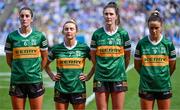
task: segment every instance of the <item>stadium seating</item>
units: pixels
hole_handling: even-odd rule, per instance
[[[56,40],[58,39],[62,39],[61,34],[62,26],[65,21],[70,18],[76,18],[77,22],[80,29],[80,34],[84,36],[84,41],[89,45],[91,38],[93,32],[99,27],[103,25],[103,18],[102,14],[103,6],[109,2],[108,0],[70,0],[66,1],[58,0],[34,0],[30,1],[24,0],[19,0],[19,1],[9,17],[4,21],[5,25],[0,27],[1,31],[0,32],[0,44],[4,44],[7,34],[11,32],[19,27],[18,17],[17,16],[19,8],[26,6],[28,6],[32,8],[35,14],[33,26],[46,33],[50,46],[63,40]],[[141,39],[144,34],[148,34],[147,24],[146,21],[151,11],[157,9],[160,11],[164,19],[165,25],[164,34],[168,36],[168,38],[172,40],[178,49],[180,46],[180,13],[179,15],[180,9],[180,0],[171,0],[173,1],[167,0],[121,0],[118,2],[115,0],[113,0],[117,2],[120,8],[121,24],[129,33],[133,44],[137,45],[136,44],[139,39]],[[0,8],[3,8],[7,6],[6,2],[0,1]],[[2,14],[7,12],[3,12]]]

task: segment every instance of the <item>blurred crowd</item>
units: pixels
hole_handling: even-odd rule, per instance
[[[56,43],[60,42],[64,39],[61,33],[62,25],[67,19],[72,18],[76,19],[80,30],[79,34],[83,35],[85,40],[88,45],[91,39],[92,33],[98,28],[103,25],[103,14],[102,16],[103,7],[110,1],[108,0],[51,0],[19,0],[19,2],[7,20],[6,18],[5,25],[1,27],[0,36],[0,43],[2,44],[4,43],[8,33],[13,31],[19,27],[19,23],[17,13],[18,15],[18,9],[25,6],[30,6],[33,10],[35,15],[34,20],[33,27],[37,28],[45,33],[49,42],[50,47]],[[143,37],[143,35],[148,35],[148,30],[146,21],[152,11],[156,9],[160,11],[161,14],[164,19],[164,33],[167,37],[173,41],[177,48],[178,52],[180,47],[180,0],[110,0],[115,2],[119,5],[121,20],[121,25],[128,31],[132,41],[132,45],[136,45],[137,41]],[[3,14],[3,10],[6,5],[2,0],[0,0],[0,14]]]
[[[4,10],[5,6],[5,3],[1,0],[0,1],[0,14],[2,14]]]

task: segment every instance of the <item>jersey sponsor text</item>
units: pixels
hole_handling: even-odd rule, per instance
[[[123,55],[124,55],[124,48],[119,46],[99,46],[97,49],[96,55],[103,57],[119,57]]]
[[[145,66],[164,66],[168,65],[169,62],[167,61],[169,61],[169,57],[168,56],[160,55],[143,55],[142,58],[142,64]]]
[[[13,51],[13,59],[30,58],[35,58],[40,57],[40,51],[39,47],[20,47],[18,48],[14,48]]]
[[[57,59],[57,60],[56,64],[57,62],[57,67],[60,68],[64,68],[69,69],[67,68],[74,69],[80,69],[84,67],[85,59],[83,58],[61,58]]]

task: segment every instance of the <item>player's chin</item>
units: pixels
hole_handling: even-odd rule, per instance
[[[21,27],[29,27],[31,25],[29,24],[23,23],[25,24],[21,24]]]
[[[111,21],[107,21],[106,24],[107,25],[112,25],[112,22]]]
[[[67,36],[66,38],[67,40],[71,40],[75,38],[72,36]]]

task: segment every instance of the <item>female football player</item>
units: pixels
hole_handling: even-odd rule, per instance
[[[108,108],[108,103],[109,95],[111,95],[112,103],[112,109],[115,110],[122,110],[123,108],[124,103],[125,93],[127,90],[127,76],[125,71],[129,63],[130,57],[130,50],[131,46],[129,38],[129,36],[126,30],[119,26],[120,25],[120,21],[119,10],[117,4],[114,2],[110,2],[104,7],[103,12],[104,21],[105,25],[102,27],[96,30],[93,34],[91,44],[91,56],[94,66],[95,64],[95,68],[94,85],[93,90],[95,93],[97,109],[100,110],[107,110]]]
[[[67,110],[68,108],[69,103],[71,103],[73,107],[74,110],[85,110],[86,92],[85,81],[88,80],[93,71],[88,75],[83,74],[83,72],[85,64],[85,59],[90,57],[89,53],[90,51],[89,47],[84,43],[81,43],[76,40],[76,35],[78,31],[78,27],[75,21],[74,20],[70,20],[66,22],[65,21],[62,32],[64,35],[64,42],[60,44],[53,46],[49,54],[48,61],[48,62],[45,69],[48,74],[53,81],[55,81],[54,96],[55,105],[57,110]],[[57,74],[52,73],[52,72],[49,66],[50,64],[56,58]]]
[[[32,29],[31,26],[32,21],[33,23],[33,13],[31,9],[27,7],[25,7],[19,10],[19,18],[21,26],[20,28],[13,32],[9,34],[6,41],[5,48],[7,63],[11,69],[11,77],[9,95],[11,96],[12,104],[14,110],[24,110],[25,108],[26,97],[30,98],[29,99],[31,109],[39,110],[43,109],[42,108],[43,95],[45,90],[43,86],[42,77],[42,71],[46,64],[47,60],[47,41],[43,33]]]
[[[161,110],[169,110],[170,108],[170,98],[172,97],[171,86],[170,78],[173,73],[175,69],[176,59],[176,55],[174,46],[172,42],[165,38],[165,37],[162,33],[163,21],[158,11],[154,11],[151,15],[148,20],[148,26],[150,35],[146,36],[141,40],[138,43],[136,48],[135,57],[135,62],[134,60],[135,68],[140,75],[139,94],[139,95],[141,99],[141,109],[144,110],[151,110],[153,109],[155,100],[157,100],[158,109]]]

